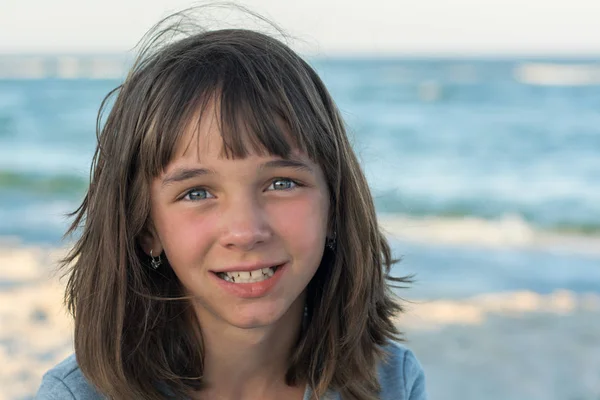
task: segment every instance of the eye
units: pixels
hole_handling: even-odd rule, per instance
[[[296,182],[290,179],[284,178],[276,178],[278,179],[274,179],[267,189],[268,190],[287,190],[292,189],[298,185]]]
[[[211,194],[205,189],[200,188],[196,188],[191,190],[187,192],[183,198],[183,200],[194,201],[204,200],[207,199],[215,197]]]

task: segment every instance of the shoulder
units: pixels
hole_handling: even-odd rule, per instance
[[[50,370],[44,375],[35,399],[42,400],[99,400],[104,399],[84,377],[77,363],[75,355],[73,354]]]
[[[427,399],[425,388],[425,378],[423,369],[413,352],[404,346],[394,342],[392,342],[383,348],[387,356],[381,361],[378,372],[382,391],[381,394],[381,399],[423,400]]]

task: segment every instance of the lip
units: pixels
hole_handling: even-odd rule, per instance
[[[273,267],[282,265],[286,263],[285,261],[281,262],[253,263],[241,264],[232,266],[217,270],[210,271],[216,273],[233,272],[237,272],[244,271],[244,272],[257,270],[260,269]]]
[[[218,277],[216,272],[214,270],[211,276],[219,287],[228,293],[234,296],[247,299],[264,297],[271,292],[287,269],[288,265],[286,262],[282,264],[274,264],[278,266],[273,276],[263,281],[250,283],[237,283],[229,282]],[[243,271],[252,270],[251,268],[246,270],[234,269],[229,271]],[[255,266],[252,268],[256,269],[260,268]],[[222,273],[226,271],[218,271]],[[274,266],[271,264],[267,266]]]

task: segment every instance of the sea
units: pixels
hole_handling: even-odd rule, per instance
[[[435,298],[460,298],[482,293],[525,290],[546,294],[562,288],[576,293],[600,292],[600,59],[510,58],[467,59],[405,58],[322,58],[308,59],[329,88],[347,124],[349,136],[365,170],[382,224],[390,227],[388,233],[396,256],[402,259],[392,270],[397,275],[415,275],[409,296]],[[71,221],[66,215],[78,208],[89,181],[89,169],[96,142],[95,121],[101,101],[124,78],[128,59],[119,55],[55,56],[0,56],[0,242],[37,246],[65,246],[62,236]]]

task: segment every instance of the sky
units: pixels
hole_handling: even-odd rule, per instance
[[[600,0],[302,0],[247,0],[240,3],[272,20],[296,39],[292,44],[295,49],[305,54],[350,54],[491,55],[600,55]],[[170,13],[195,4],[189,1],[175,0],[0,0],[0,53],[75,53],[122,52],[132,49],[145,32],[157,21]],[[211,17],[214,21],[230,20],[231,16],[217,13]],[[230,25],[240,26],[239,20],[233,20]]]

